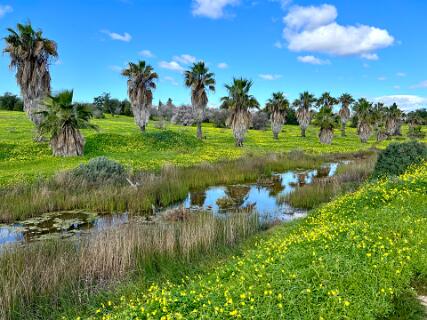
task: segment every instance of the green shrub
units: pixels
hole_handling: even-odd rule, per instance
[[[387,148],[380,153],[373,173],[373,177],[376,178],[388,176],[394,176],[402,174],[411,165],[420,163],[427,160],[427,148],[426,144],[414,141],[411,142],[390,144]]]
[[[78,167],[72,171],[72,175],[77,178],[79,178],[91,184],[114,183],[121,183],[125,182],[126,178],[126,172],[125,168],[121,164],[109,159],[105,157],[99,157],[91,159],[87,164],[82,164]]]

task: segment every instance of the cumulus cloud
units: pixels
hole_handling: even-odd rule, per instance
[[[423,81],[415,85],[414,85],[410,87],[414,89],[421,88],[427,88],[427,80],[426,80],[424,81]]]
[[[330,64],[330,61],[328,60],[323,60],[316,57],[312,55],[308,55],[304,56],[299,56],[298,55],[297,60],[303,63],[318,65]]]
[[[178,86],[178,83],[175,78],[174,78],[170,76],[165,76],[164,79],[165,80],[175,86]]]
[[[116,32],[111,32],[107,30],[102,30],[102,32],[108,35],[112,40],[116,40],[126,42],[130,42],[132,38],[132,37],[129,33],[125,32],[124,34],[114,33]]]
[[[161,68],[171,70],[171,71],[182,72],[184,71],[184,69],[178,62],[174,61],[169,61],[171,62],[165,61],[161,61],[159,64],[159,65]]]
[[[261,79],[271,81],[279,79],[283,76],[282,75],[276,74],[259,74],[259,76]]]
[[[13,10],[12,6],[8,5],[0,5],[0,18],[1,18],[7,14],[8,13],[14,12],[13,11]]]
[[[217,19],[221,18],[225,16],[225,10],[224,12],[225,7],[230,6],[235,6],[239,4],[240,0],[193,0],[193,7],[192,12],[194,16],[202,16],[207,17],[213,19]]]
[[[225,69],[229,67],[227,63],[223,62],[222,62],[218,64],[217,63],[217,67],[221,69]]]
[[[338,24],[336,21],[338,14],[335,7],[328,4],[317,6],[292,6],[283,20],[285,24],[283,35],[288,44],[288,50],[299,52],[302,51],[317,52],[340,56],[353,55],[365,55],[365,57],[375,58],[373,51],[390,46],[394,43],[394,38],[389,34],[387,30],[365,25],[345,26]]]
[[[283,47],[283,46],[282,42],[278,41],[277,40],[274,44],[274,48],[275,47],[279,49],[282,49]]]
[[[143,50],[139,52],[139,56],[140,55],[147,58],[152,58],[156,56],[149,50]]]
[[[382,96],[374,98],[375,103],[376,102],[382,102],[387,105],[392,105],[390,104],[396,103],[402,110],[407,111],[415,110],[415,109],[427,106],[427,98],[414,95],[389,95],[387,96]]]
[[[183,54],[179,56],[175,56],[174,55],[173,60],[179,63],[186,64],[191,64],[197,61],[196,57],[193,56],[188,54]]]

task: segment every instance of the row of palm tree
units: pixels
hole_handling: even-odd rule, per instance
[[[57,46],[54,41],[44,38],[41,31],[35,31],[29,23],[17,25],[17,30],[8,29],[9,35],[5,38],[6,44],[4,51],[10,55],[11,59],[10,67],[16,69],[16,77],[24,102],[24,109],[38,130],[38,139],[48,131],[51,135],[51,146],[55,155],[68,156],[81,155],[83,152],[84,140],[78,129],[92,127],[89,123],[90,113],[83,106],[72,103],[73,91],[64,91],[55,96],[50,95],[50,81],[49,62],[51,58],[58,56]],[[351,116],[350,107],[352,107],[358,120],[357,131],[361,141],[366,142],[373,132],[377,132],[377,140],[381,140],[388,136],[400,134],[400,128],[402,113],[395,104],[389,108],[379,103],[374,105],[365,99],[359,99],[356,103],[352,96],[346,93],[337,98],[332,97],[327,91],[317,99],[312,93],[305,91],[291,104],[296,110],[296,115],[301,131],[301,137],[306,137],[306,131],[312,120],[320,127],[319,136],[320,143],[331,144],[334,130],[341,123],[341,135],[345,136],[346,124]],[[135,121],[141,131],[145,131],[150,116],[149,111],[152,105],[154,91],[159,77],[152,67],[144,61],[130,62],[121,74],[127,78],[128,93]],[[251,123],[251,109],[260,109],[260,104],[250,92],[253,82],[243,78],[234,78],[231,84],[226,84],[227,96],[221,98],[221,108],[229,109],[228,125],[232,128],[236,146],[242,147],[246,133]],[[202,61],[193,64],[184,74],[184,85],[190,89],[191,103],[197,119],[197,138],[202,139],[202,122],[208,101],[208,92],[215,92],[215,76]],[[290,104],[282,92],[275,92],[267,102],[265,109],[270,115],[274,140],[278,139],[278,135],[282,130]],[[335,115],[332,107],[341,103],[340,111]],[[320,111],[314,112],[312,107],[317,107]]]

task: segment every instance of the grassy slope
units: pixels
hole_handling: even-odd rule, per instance
[[[320,145],[317,136],[318,128],[310,127],[307,133],[308,137],[304,139],[299,137],[299,128],[295,126],[285,126],[279,141],[273,141],[271,131],[249,131],[244,149],[235,148],[231,130],[227,129],[217,129],[208,124],[204,125],[205,140],[199,142],[195,137],[195,128],[170,125],[165,132],[155,128],[152,121],[149,125],[148,130],[143,136],[134,123],[132,118],[123,116],[98,120],[93,120],[100,128],[100,132],[88,131],[84,132],[87,142],[85,150],[86,154],[83,158],[69,158],[65,159],[52,157],[47,143],[41,144],[32,141],[33,127],[31,122],[27,120],[24,113],[16,112],[0,111],[0,185],[24,179],[29,179],[39,176],[51,175],[59,170],[75,167],[80,163],[94,157],[103,155],[119,161],[134,168],[145,169],[158,169],[166,163],[170,163],[187,166],[204,161],[216,161],[220,159],[235,159],[249,152],[256,153],[288,151],[298,149],[316,153],[333,152],[350,152],[368,148],[375,142],[372,137],[369,144],[361,144],[353,128],[348,128],[348,137],[342,138],[337,130],[335,140],[331,146]],[[379,146],[384,146],[389,142],[384,142]]]
[[[273,230],[269,236],[261,238],[257,243],[245,249],[242,254],[209,270],[201,276],[183,279],[182,283],[155,283],[148,289],[120,299],[106,302],[98,309],[93,310],[93,319],[214,319],[232,318],[253,319],[376,319],[380,318],[413,319],[422,319],[422,315],[409,314],[417,309],[405,310],[405,306],[399,306],[405,313],[398,315],[396,308],[410,292],[410,286],[415,277],[427,280],[427,218],[425,209],[427,205],[427,162],[420,168],[391,181],[384,181],[362,187],[359,191],[343,196],[313,212],[310,217],[291,226],[284,225]]]

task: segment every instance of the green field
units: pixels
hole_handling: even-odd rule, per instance
[[[206,139],[199,141],[196,137],[196,128],[168,124],[165,130],[156,129],[156,122],[150,122],[146,133],[142,134],[134,123],[133,118],[122,116],[97,120],[92,121],[99,126],[99,131],[84,131],[86,141],[85,156],[81,158],[57,158],[53,157],[47,143],[37,143],[32,140],[34,127],[23,112],[0,111],[0,185],[8,184],[14,182],[33,179],[39,176],[49,176],[60,170],[72,168],[91,158],[99,156],[105,156],[118,161],[134,169],[158,169],[167,164],[172,164],[182,166],[188,166],[205,161],[212,162],[224,159],[235,159],[249,153],[256,154],[291,151],[297,149],[312,153],[352,152],[370,148],[375,142],[373,136],[367,144],[363,144],[359,141],[354,128],[349,128],[347,137],[341,137],[339,131],[335,131],[335,137],[332,145],[321,145],[318,140],[318,128],[310,126],[307,133],[307,138],[299,137],[299,128],[295,126],[285,125],[278,141],[273,140],[271,131],[261,131],[249,130],[244,148],[234,148],[234,140],[231,130],[214,128],[211,124],[204,124],[204,134]],[[386,141],[376,146],[382,148],[391,141]]]

